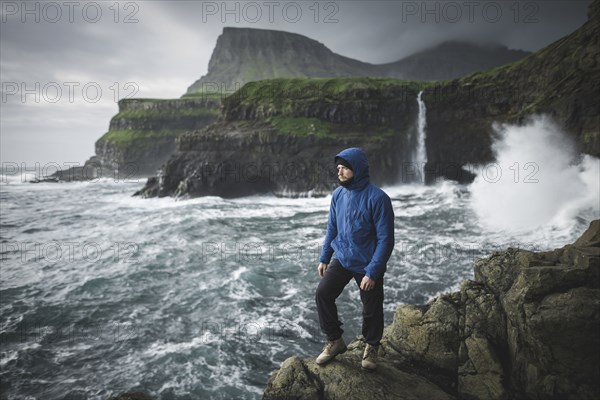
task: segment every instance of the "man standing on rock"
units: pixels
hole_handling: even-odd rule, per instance
[[[341,152],[334,158],[341,187],[337,188],[332,195],[326,235],[318,269],[321,279],[316,291],[316,301],[320,325],[328,340],[322,352],[316,359],[317,364],[322,365],[333,359],[336,355],[345,352],[346,348],[335,302],[349,281],[354,278],[360,289],[360,295],[363,306],[363,318],[362,333],[367,344],[362,358],[362,368],[369,370],[376,369],[378,348],[383,334],[384,323],[383,302],[383,276],[394,246],[394,214],[390,198],[385,192],[370,183],[367,155],[360,148],[349,148]]]

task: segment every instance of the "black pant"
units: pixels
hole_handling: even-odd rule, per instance
[[[335,302],[349,281],[354,278],[359,288],[364,275],[350,271],[344,268],[337,259],[333,259],[329,265],[316,290],[316,301],[320,325],[328,340],[335,340],[341,337],[343,332],[338,316],[337,307]],[[384,323],[383,302],[383,277],[376,281],[375,287],[368,291],[360,290],[360,295],[363,306],[363,318],[362,333],[367,343],[375,346],[379,345],[383,334]]]

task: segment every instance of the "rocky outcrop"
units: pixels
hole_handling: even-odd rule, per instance
[[[512,62],[525,57],[530,52],[515,50],[510,50],[503,46],[484,46],[461,42],[447,42],[392,63],[377,65],[363,62],[336,54],[319,42],[299,34],[273,30],[225,27],[218,39],[210,60],[207,73],[188,88],[187,95],[201,92],[232,93],[248,82],[277,78],[318,77],[345,77],[356,76],[389,77],[400,79],[425,80],[450,79],[460,77],[472,72],[487,69]]]
[[[360,339],[353,342],[350,351],[323,367],[317,366],[312,359],[289,358],[270,378],[264,393],[264,399],[323,399],[346,398],[393,399],[438,399],[453,398],[491,400],[518,399],[596,399],[600,396],[600,275],[600,220],[596,220],[576,242],[556,250],[538,253],[512,248],[475,262],[475,280],[464,282],[459,292],[442,295],[423,306],[399,305],[393,323],[385,329],[378,371],[372,374],[360,371],[360,354],[364,345]]]
[[[436,384],[408,369],[404,371],[398,368],[396,364],[397,360],[392,361],[383,360],[379,363],[377,372],[369,374],[360,369],[362,350],[365,345],[358,341],[349,345],[349,351],[324,367],[319,366],[311,360],[294,357],[289,358],[283,362],[281,369],[272,376],[265,391],[263,399],[267,400],[302,399],[308,400],[317,399],[370,399],[374,400],[383,399],[418,400],[426,399],[437,400],[450,400],[456,397],[440,389]]]

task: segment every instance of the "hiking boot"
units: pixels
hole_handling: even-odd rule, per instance
[[[378,351],[378,346],[373,346],[369,344],[366,344],[361,364],[363,369],[368,370],[372,370],[376,369],[377,365]]]
[[[316,362],[318,365],[322,365],[332,360],[336,355],[344,353],[347,349],[346,345],[342,337],[332,341],[328,341],[325,345],[320,355],[316,358]]]

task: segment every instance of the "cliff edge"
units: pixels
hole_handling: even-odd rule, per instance
[[[362,372],[360,362],[364,344],[359,338],[350,344],[349,350],[324,367],[317,366],[312,358],[290,357],[270,378],[264,392],[264,399],[324,399],[345,398],[392,399],[479,399],[483,400],[530,399],[600,399],[600,265],[600,220],[595,220],[578,240],[559,249],[539,253],[511,248],[474,262],[475,280],[463,282],[459,292],[445,294],[422,306],[400,305],[396,311],[393,323],[385,328],[378,369],[373,373]]]

